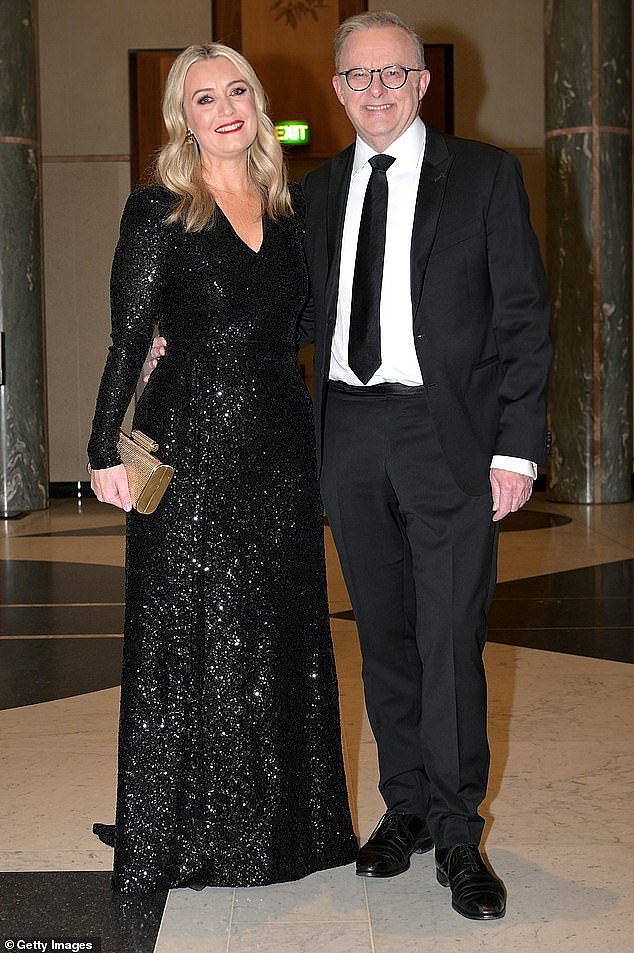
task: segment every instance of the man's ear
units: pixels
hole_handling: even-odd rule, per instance
[[[431,75],[429,70],[425,69],[419,75],[419,101],[421,101],[425,95],[429,85],[431,79]]]
[[[332,78],[332,85],[336,95],[340,103],[344,104],[344,100],[342,90],[342,77],[336,74]]]

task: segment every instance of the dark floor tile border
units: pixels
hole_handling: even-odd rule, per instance
[[[60,605],[26,606],[2,606],[2,620],[0,624],[0,633],[3,637],[14,638],[30,635],[114,635],[123,633],[124,607],[121,603],[114,605],[95,604],[87,606]]]
[[[630,664],[634,662],[634,627],[628,628],[610,628],[592,629],[570,628],[548,629],[507,629],[499,628],[489,630],[488,642],[510,645],[546,651]]]
[[[601,596],[590,598],[579,598],[569,597],[563,600],[555,596],[545,597],[531,597],[508,599],[495,597],[489,616],[489,628],[527,629],[534,628],[562,629],[591,628],[597,631],[606,628],[634,627],[634,598],[630,596],[611,596],[605,599]]]
[[[101,953],[153,953],[167,899],[167,892],[137,897],[126,897],[113,893],[110,887],[111,874],[107,871],[52,871],[48,872],[30,872],[0,873],[0,892],[2,896],[2,912],[0,916],[0,950],[5,951],[5,939],[57,937],[78,938],[98,937],[101,941]]]
[[[496,590],[496,599],[508,600],[517,598],[524,599],[574,598],[585,599],[612,597],[622,598],[634,595],[634,559],[625,559],[516,579],[498,583]]]
[[[0,640],[0,710],[42,703],[113,688],[120,684],[122,660],[123,641],[120,637],[86,638],[67,639],[57,637],[44,639],[24,639],[14,638]]]
[[[0,563],[0,604],[7,606],[35,605],[68,606],[85,603],[96,603],[109,604],[122,602],[124,597],[124,571],[122,567],[99,563],[69,562],[54,560],[2,559]]]

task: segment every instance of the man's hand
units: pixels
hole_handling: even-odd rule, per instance
[[[143,379],[144,383],[147,383],[152,372],[157,365],[159,360],[165,353],[165,349],[167,346],[167,342],[165,338],[158,336],[153,339],[153,340],[148,359],[145,364],[143,370],[144,374]]]
[[[509,470],[492,468],[490,474],[494,514],[493,521],[499,521],[510,513],[519,510],[528,500],[532,494],[533,484],[532,478]]]
[[[127,477],[125,467],[121,464],[110,468],[91,470],[91,486],[96,496],[99,501],[109,503],[129,512],[132,508]]]

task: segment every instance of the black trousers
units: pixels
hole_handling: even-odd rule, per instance
[[[322,494],[357,621],[362,653],[366,707],[378,747],[381,793],[387,806],[426,817],[437,847],[479,842],[484,824],[476,811],[486,792],[489,762],[486,728],[486,683],[482,657],[486,636],[486,617],[495,584],[498,526],[492,522],[491,495],[469,496],[456,484],[448,468],[432,422],[423,388],[396,395],[369,390],[342,392],[330,387],[326,404],[322,475]]]

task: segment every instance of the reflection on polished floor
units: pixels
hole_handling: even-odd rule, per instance
[[[402,953],[495,951],[499,953],[632,953],[634,929],[634,832],[631,809],[634,717],[634,507],[630,505],[591,507],[551,504],[538,494],[525,512],[507,520],[501,539],[500,576],[486,657],[490,691],[491,780],[485,806],[487,852],[510,888],[507,917],[487,925],[464,920],[451,911],[449,895],[434,880],[432,855],[415,855],[410,871],[392,880],[374,882],[356,878],[352,867],[316,874],[295,883],[259,889],[176,890],[149,898],[121,901],[108,890],[112,853],[91,834],[92,822],[112,818],[115,792],[117,710],[121,639],[123,537],[119,513],[93,502],[54,501],[50,510],[2,525],[0,657],[1,811],[4,818],[0,848],[0,937],[101,937],[103,953]],[[332,625],[340,682],[346,762],[353,813],[359,836],[366,837],[382,812],[374,742],[364,713],[355,626],[329,530],[326,526]]]

